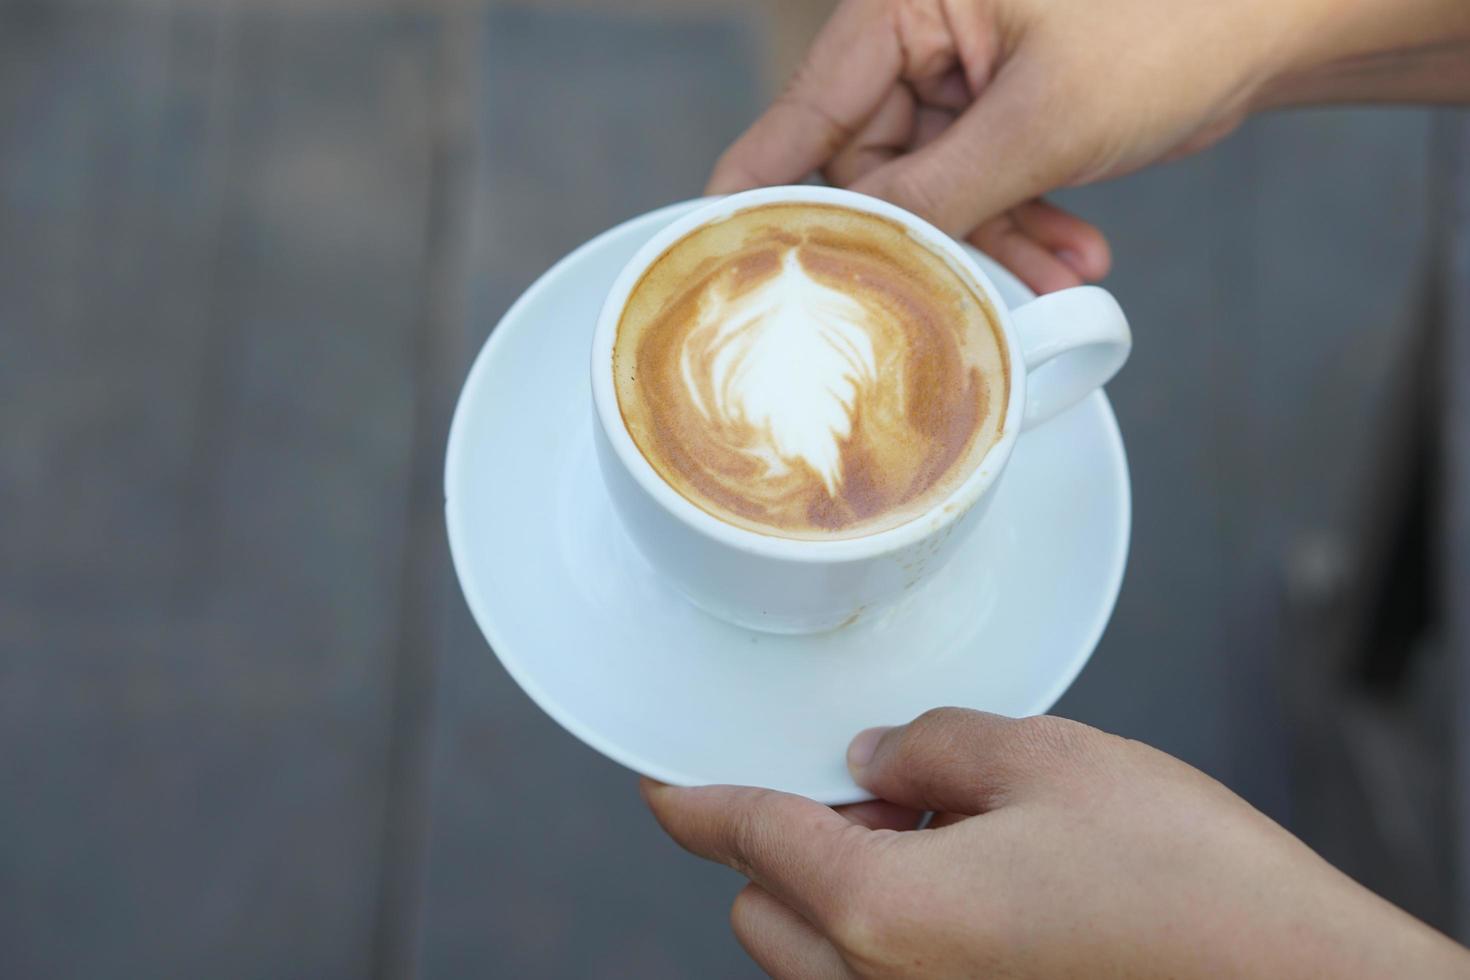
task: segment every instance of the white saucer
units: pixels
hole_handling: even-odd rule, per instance
[[[446,466],[446,518],[455,566],[471,612],[506,669],[539,706],[585,743],[636,771],[675,784],[737,783],[779,788],[835,805],[866,798],[844,769],[845,745],[864,726],[901,723],[936,705],[963,705],[1016,716],[1045,712],[1062,695],[1090,656],[1113,610],[1126,562],[1132,503],[1122,441],[1109,404],[1101,392],[1021,438],[989,514],[949,567],[895,609],[846,629],[814,637],[777,637],[732,627],[695,609],[654,575],[627,541],[605,496],[593,449],[587,353],[601,301],[619,270],[645,239],[697,202],[685,202],[629,221],[577,249],[540,278],[505,315],[476,359],[459,400],[449,438]],[[982,255],[980,262],[1013,306],[1032,296],[1016,279]]]

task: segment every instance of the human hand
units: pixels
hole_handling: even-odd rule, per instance
[[[1341,875],[1277,825],[1203,773],[1146,746],[1053,717],[1016,720],[961,709],[940,709],[900,728],[862,733],[849,750],[854,777],[883,800],[836,811],[798,796],[741,787],[676,788],[644,781],[643,793],[658,820],[676,841],[696,854],[730,865],[752,880],[732,906],[732,926],[746,950],[776,978],[1008,976],[1013,977],[1464,977],[1470,969],[1469,953]],[[930,830],[912,831],[925,809],[939,812]]]
[[[844,0],[823,29],[785,92],[721,158],[708,184],[712,194],[796,181],[819,169],[829,182],[889,199],[972,242],[1042,292],[1105,276],[1110,262],[1107,242],[1093,226],[1037,199],[1056,188],[1087,183],[1202,148],[1227,134],[1252,108],[1279,103],[1277,81],[1290,77],[1297,92],[1327,98],[1311,69],[1376,46],[1411,47],[1461,30],[1469,5],[1453,0]]]

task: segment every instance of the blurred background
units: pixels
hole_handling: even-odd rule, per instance
[[[684,855],[660,834],[639,803],[634,779],[554,726],[508,679],[469,618],[447,561],[440,475],[449,414],[470,359],[520,290],[567,250],[626,217],[698,193],[713,158],[773,94],[829,8],[825,0],[456,0],[390,3],[349,0],[0,1],[0,975],[7,977],[754,977],[726,927],[737,877]],[[1470,222],[1466,122],[1456,114],[1380,110],[1294,113],[1259,119],[1208,155],[1059,198],[1111,233],[1117,263],[1109,284],[1130,312],[1138,347],[1111,391],[1130,455],[1136,506],[1132,557],[1115,621],[1059,713],[1152,743],[1216,775],[1368,885],[1461,939],[1470,938],[1465,852],[1470,680]]]

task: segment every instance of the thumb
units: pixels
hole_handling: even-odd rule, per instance
[[[833,810],[806,798],[770,790],[733,786],[673,787],[644,779],[639,789],[658,822],[676,842],[693,853],[736,869],[816,925],[823,924],[866,869],[853,847],[853,830],[864,830]]]
[[[928,711],[904,727],[865,730],[854,739],[848,751],[848,765],[858,783],[878,797],[909,808],[973,815],[987,812],[1043,790],[1050,783],[1067,778],[1088,752],[1088,739],[1095,732],[1084,725],[1052,717],[1013,719],[989,713],[957,708],[942,708]]]
[[[1078,140],[1062,133],[1062,127],[1044,122],[1067,117],[1054,104],[1061,100],[1031,64],[1012,62],[984,88],[977,100],[937,138],[921,148],[880,166],[852,185],[851,189],[888,200],[925,218],[955,238],[964,237],[988,219],[1067,183],[1077,171]]]

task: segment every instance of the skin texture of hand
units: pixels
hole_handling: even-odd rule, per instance
[[[686,850],[735,868],[752,880],[735,901],[731,916],[736,935],[758,964],[776,978],[923,977],[1088,978],[1301,977],[1470,977],[1470,953],[1357,885],[1259,812],[1202,773],[1145,746],[1056,718],[1011,719],[960,709],[938,709],[901,728],[867,731],[854,740],[848,759],[855,777],[881,801],[834,810],[798,796],[741,787],[676,788],[645,781],[642,792],[660,823]],[[929,829],[913,830],[926,809],[938,813]]]
[[[1039,200],[1048,191],[1111,177],[1211,145],[1257,108],[1362,98],[1443,100],[1470,97],[1470,5],[1461,0],[844,0],[822,30],[786,91],[720,159],[708,185],[712,194],[798,181],[817,170],[831,183],[892,200],[973,243],[1043,293],[1104,276],[1111,262],[1106,241],[1094,227]]]

